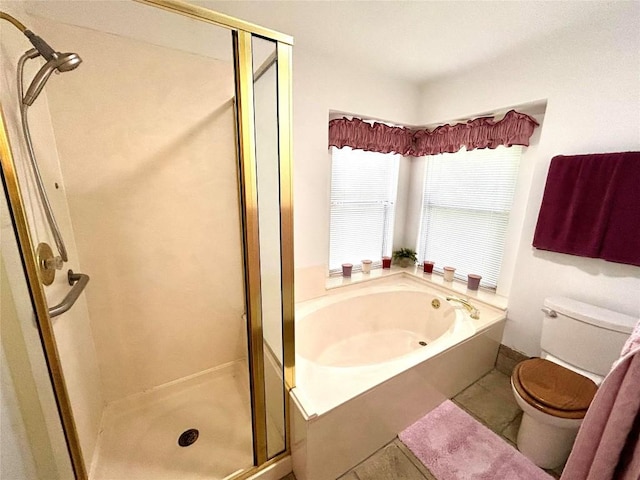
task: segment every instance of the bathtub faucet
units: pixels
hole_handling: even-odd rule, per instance
[[[470,303],[466,300],[456,297],[446,297],[447,302],[448,301],[452,301],[459,302],[469,313],[471,318],[474,319],[478,319],[480,318],[480,314],[477,308],[475,307]]]

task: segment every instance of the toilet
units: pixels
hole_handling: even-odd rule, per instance
[[[517,448],[540,468],[553,469],[561,466],[566,462],[579,428],[599,385],[618,358],[624,343],[631,333],[637,320],[629,316],[564,297],[550,297],[544,301],[541,343],[541,357],[526,360],[517,364],[511,377],[511,385],[517,403],[524,412],[517,438]]]

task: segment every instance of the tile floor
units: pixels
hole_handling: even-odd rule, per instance
[[[494,369],[469,387],[453,398],[454,402],[483,424],[498,434],[506,441],[514,446],[522,414],[513,397],[508,376]],[[385,446],[341,477],[339,480],[437,480],[419,460],[397,438]],[[555,478],[560,478],[561,470],[549,473]],[[295,480],[295,476],[291,474],[281,480]]]

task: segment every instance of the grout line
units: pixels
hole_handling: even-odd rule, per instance
[[[360,478],[356,472],[355,470],[361,465],[369,461],[370,459],[381,451],[388,447],[393,441],[390,442],[381,447],[370,455],[354,466],[349,470],[348,470],[341,475],[338,479],[342,479],[345,476],[351,473],[355,474],[358,479]]]
[[[429,471],[427,467],[407,448],[397,436],[393,442],[407,459],[418,469],[420,474],[424,477],[425,480],[429,480],[429,476],[435,479],[435,475]]]

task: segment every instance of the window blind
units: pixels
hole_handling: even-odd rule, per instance
[[[391,254],[400,155],[354,150],[348,147],[338,148],[332,147],[331,207],[329,265],[330,273],[340,272],[342,263],[352,263],[356,271],[362,259],[370,259],[374,262],[373,266],[380,266],[381,256]]]
[[[438,271],[444,266],[456,267],[456,277],[466,280],[467,274],[474,273],[482,276],[481,285],[493,288],[497,286],[501,266],[510,211],[512,206],[522,148],[521,146],[500,146],[495,149],[487,149],[467,151],[463,149],[458,152],[428,156],[426,162],[422,207],[422,215],[418,249],[419,260],[434,260]]]

